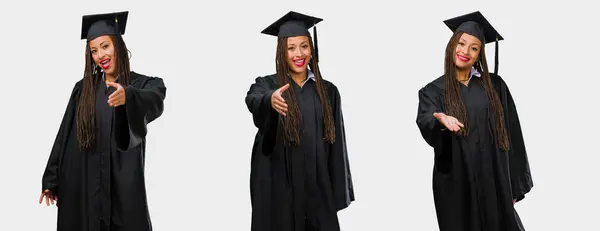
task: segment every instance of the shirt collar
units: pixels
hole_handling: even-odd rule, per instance
[[[313,72],[310,70],[308,70],[307,78],[306,79],[303,83],[304,84],[310,80],[315,81],[315,77]]]
[[[477,77],[481,77],[481,73],[479,72],[478,71],[476,68],[472,67],[469,78],[469,82],[473,76]]]
[[[106,73],[102,72],[102,80],[103,82],[106,81],[105,78],[105,74]],[[116,83],[119,79],[119,76],[117,76],[115,80]]]

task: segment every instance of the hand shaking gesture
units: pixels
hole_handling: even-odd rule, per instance
[[[273,109],[283,116],[286,116],[286,114],[288,106],[285,102],[284,98],[282,97],[282,93],[287,90],[290,86],[290,84],[289,83],[274,91],[271,97],[271,105]]]
[[[106,84],[115,88],[118,89],[110,95],[108,99],[108,104],[112,107],[117,107],[121,105],[124,105],[126,101],[125,93],[125,89],[119,84],[115,82],[110,82]]]
[[[443,113],[433,113],[434,117],[448,129],[451,131],[456,132],[460,130],[460,129],[464,127],[464,125],[460,122],[455,117],[449,116]]]

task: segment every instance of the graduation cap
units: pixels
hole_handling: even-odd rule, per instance
[[[125,50],[124,46],[121,42],[121,35],[125,33],[125,31],[128,15],[128,11],[122,11],[124,12],[107,13],[103,14],[85,15],[82,18],[82,23],[81,40],[86,39],[87,42],[104,35],[113,35],[118,37],[116,47],[119,54],[125,54]],[[94,74],[96,70],[94,66]]]
[[[292,11],[280,18],[262,31],[261,33],[269,35],[276,36],[279,38],[283,38],[299,36],[310,36],[308,29],[313,27],[314,51],[314,56],[318,58],[318,44],[317,35],[316,24],[322,21],[323,19],[299,13]]]
[[[92,40],[100,36],[107,35],[115,35],[119,36],[125,33],[126,23],[127,23],[128,11],[123,12],[109,13],[103,14],[87,15],[83,16],[82,20],[82,24],[81,39],[85,39],[88,41]]]
[[[471,13],[445,20],[444,23],[454,32],[463,32],[471,35],[477,38],[484,44],[495,42],[495,59],[494,74],[497,75],[498,69],[498,41],[503,40],[503,38],[479,11]]]

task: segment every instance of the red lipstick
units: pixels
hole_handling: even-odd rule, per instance
[[[111,66],[112,63],[110,59],[109,58],[101,60],[101,63],[100,61],[102,69],[106,70],[107,69]]]
[[[295,66],[299,67],[303,67],[305,65],[306,61],[306,59],[293,59],[293,62]]]
[[[471,59],[467,57],[466,56],[458,55],[457,55],[457,58],[462,61],[465,62],[467,62]]]

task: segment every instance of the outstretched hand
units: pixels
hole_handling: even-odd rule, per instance
[[[109,106],[114,107],[121,106],[119,105],[124,105],[126,101],[125,93],[125,89],[119,84],[115,82],[108,82],[107,85],[116,88],[117,90],[110,95],[108,99],[108,102]]]
[[[286,116],[286,114],[288,106],[285,102],[284,98],[282,97],[282,93],[287,90],[290,86],[290,84],[289,83],[274,91],[271,97],[271,105],[273,109],[283,116]]]
[[[455,117],[449,116],[443,113],[433,113],[433,116],[443,125],[451,131],[456,132],[460,130],[460,129],[464,127],[464,125],[459,121]]]

